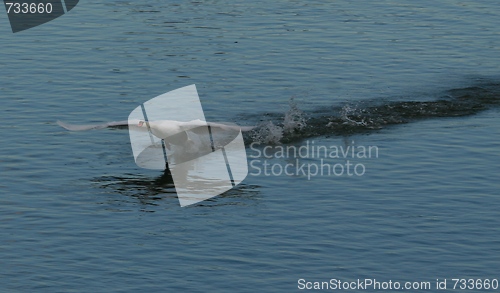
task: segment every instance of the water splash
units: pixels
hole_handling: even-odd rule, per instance
[[[473,115],[485,110],[500,106],[500,82],[491,82],[470,87],[450,90],[443,96],[432,101],[393,101],[369,100],[353,103],[346,103],[342,105],[334,105],[306,113],[299,109],[293,98],[289,101],[289,108],[284,114],[268,113],[269,120],[261,124],[259,128],[255,130],[251,136],[251,141],[266,144],[275,144],[287,143],[311,137],[336,135],[343,136],[370,132],[394,125],[403,124],[425,119],[468,116]]]
[[[299,109],[293,97],[289,102],[289,108],[280,121],[267,121],[261,124],[252,134],[252,141],[258,143],[276,145],[286,141],[294,137],[300,137],[300,133],[307,125],[307,120],[303,111]]]
[[[305,116],[303,111],[298,108],[297,104],[292,96],[289,102],[289,106],[290,108],[285,114],[283,122],[283,131],[285,134],[292,135],[296,132],[304,129],[307,125],[307,120]]]
[[[362,109],[359,109],[357,104],[351,105],[352,104],[347,104],[342,107],[342,108],[340,112],[340,119],[344,122],[342,123],[346,125],[363,126],[367,126],[371,123],[374,122],[369,119],[364,117],[363,118],[360,114],[362,113]],[[329,123],[325,126],[330,127],[334,125],[334,121],[329,121]],[[362,117],[360,121],[355,121],[356,117],[360,117],[360,116]],[[368,119],[368,121],[364,120]]]
[[[282,139],[284,135],[283,131],[283,127],[274,124],[273,121],[267,121],[259,126],[252,134],[252,141],[262,144],[269,144],[273,145],[280,144]]]

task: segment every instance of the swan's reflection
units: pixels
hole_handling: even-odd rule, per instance
[[[155,211],[155,207],[179,208],[179,202],[171,174],[165,171],[158,176],[154,177],[144,175],[128,174],[113,176],[104,176],[96,178],[93,181],[99,189],[104,190],[106,194],[119,194],[120,198],[110,197],[106,202],[116,208],[111,209],[125,210],[122,205],[135,205],[140,204],[143,211]],[[260,192],[260,186],[243,183],[215,197],[214,197],[193,205],[193,207],[208,207],[234,205],[241,205],[246,206],[255,204],[259,198]],[[162,201],[167,201],[166,205]],[[115,207],[119,204],[121,207]]]

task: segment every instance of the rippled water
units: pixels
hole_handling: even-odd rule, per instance
[[[297,280],[321,281],[373,278],[383,281],[432,281],[447,278],[498,278],[494,269],[499,266],[499,155],[499,23],[497,3],[450,0],[439,2],[397,3],[393,1],[324,3],[320,1],[243,2],[239,1],[177,2],[81,1],[70,13],[38,27],[12,35],[6,16],[0,18],[2,121],[0,151],[0,289],[4,292],[173,292],[287,292],[297,289]],[[57,126],[56,120],[82,124],[126,119],[131,110],[152,97],[191,84],[196,84],[208,120],[261,126],[256,132],[247,136],[250,173],[242,184],[226,193],[188,208],[180,208],[173,184],[164,174],[135,167],[126,130],[115,129],[71,133]],[[377,146],[378,157],[281,157],[276,154],[279,146],[294,148],[310,145],[341,148]],[[344,165],[348,163],[364,165],[364,175],[328,174],[310,176],[296,171],[299,166]],[[263,167],[266,162],[273,170],[266,176]],[[289,164],[290,175],[280,173]],[[269,158],[255,155],[265,151]]]

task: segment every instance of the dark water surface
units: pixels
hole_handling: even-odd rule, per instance
[[[230,1],[172,2],[82,1],[69,13],[47,24],[12,35],[6,16],[0,17],[1,118],[0,129],[0,292],[289,292],[297,289],[299,280],[320,281],[374,278],[381,281],[431,281],[434,290],[436,279],[448,279],[448,290],[453,285],[452,278],[500,279],[499,165],[500,136],[499,9],[496,1],[421,1],[417,3],[292,1],[259,2]],[[196,84],[208,120],[261,126],[247,137],[250,173],[243,183],[227,193],[187,208],[180,208],[172,183],[160,172],[139,169],[134,163],[127,132],[117,129],[70,133],[56,124],[56,120],[84,124],[127,119],[129,112],[148,99],[190,84]],[[340,150],[356,148],[356,156],[284,157],[278,155],[278,146],[296,148],[315,145]],[[315,174],[296,172],[301,165],[312,166],[358,165],[358,174]],[[377,147],[377,156],[358,156],[358,149]],[[291,175],[283,174],[288,163]]]

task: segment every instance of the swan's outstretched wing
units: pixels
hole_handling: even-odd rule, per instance
[[[199,119],[186,122],[177,122],[180,128],[185,131],[191,131],[195,133],[200,131],[204,133],[207,131],[204,127],[209,126],[215,130],[228,131],[249,131],[256,127],[254,126],[239,126],[235,124],[229,123],[218,123],[208,122]]]
[[[57,124],[66,129],[72,131],[82,131],[96,129],[101,129],[110,127],[117,128],[127,128],[130,126],[134,126],[138,125],[139,121],[140,120],[134,121],[129,121],[132,122],[130,125],[128,120],[124,120],[126,121],[116,121],[99,124],[84,125],[80,125],[68,124],[61,121],[57,121]],[[136,128],[140,128],[138,127],[133,127]]]
[[[150,123],[157,123],[161,128],[163,123],[166,126],[178,126],[181,131],[191,131],[195,133],[200,132],[205,133],[207,125],[215,130],[230,131],[249,131],[256,127],[254,126],[240,126],[233,124],[207,122],[202,120],[191,120],[193,121],[183,122],[164,120],[155,121]],[[81,125],[68,124],[61,121],[57,121],[57,124],[66,129],[72,131],[82,131],[107,128],[109,127],[114,128],[128,128],[132,127],[138,130],[148,130],[143,127],[139,127],[140,120],[125,120],[123,121],[116,121],[99,124]]]
[[[256,127],[257,126],[239,126],[235,124],[216,123],[208,122],[207,123],[210,127],[219,128],[222,130],[240,130],[244,132],[246,131],[250,131]]]

